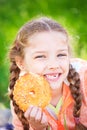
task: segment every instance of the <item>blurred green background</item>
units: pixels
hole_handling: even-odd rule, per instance
[[[47,16],[51,17],[56,20],[60,23],[67,29],[69,34],[71,37],[71,41],[75,56],[85,59],[87,59],[87,52],[86,54],[87,48],[87,5],[87,0],[71,0],[73,1],[67,0],[0,0],[0,103],[2,103],[7,107],[9,107],[9,99],[7,95],[7,93],[9,82],[9,64],[8,55],[9,47],[12,43],[15,37],[17,32],[22,25],[26,22],[32,18],[36,16]]]

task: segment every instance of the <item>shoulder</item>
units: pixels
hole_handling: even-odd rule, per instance
[[[76,58],[75,59],[71,59],[71,63],[72,65],[76,70],[79,74],[81,82],[81,90],[83,97],[83,99],[86,106],[87,104],[87,61],[82,59]]]
[[[79,71],[80,73],[81,69],[87,70],[87,61],[83,59],[77,58],[71,58],[70,63],[71,65],[72,63],[73,68],[75,68],[78,73]]]

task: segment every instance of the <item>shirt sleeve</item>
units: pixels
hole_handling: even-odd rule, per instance
[[[74,67],[79,74],[80,75],[81,85],[80,85],[82,97],[82,103],[80,115],[80,121],[83,125],[87,127],[87,61],[82,59],[76,58],[72,58],[71,61],[72,66]]]
[[[23,127],[21,122],[18,118],[15,112],[14,113],[14,108],[12,104],[12,102],[10,103],[12,115],[12,123],[14,127],[14,130],[23,130]],[[29,130],[35,130],[30,126]]]
[[[14,127],[14,130],[23,130],[23,127],[21,122],[18,118],[14,111],[14,106],[13,108],[12,102],[10,103],[11,107],[12,117],[12,123]]]

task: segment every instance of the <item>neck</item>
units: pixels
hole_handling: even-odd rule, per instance
[[[55,90],[52,90],[52,97],[51,104],[54,106],[56,106],[59,100],[62,95],[62,87],[59,88]]]

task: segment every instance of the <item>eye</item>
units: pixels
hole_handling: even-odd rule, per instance
[[[36,58],[35,59],[47,58],[46,57],[45,55],[39,55],[34,57]]]
[[[63,57],[67,56],[67,54],[63,54],[61,53],[56,56],[58,57]]]

